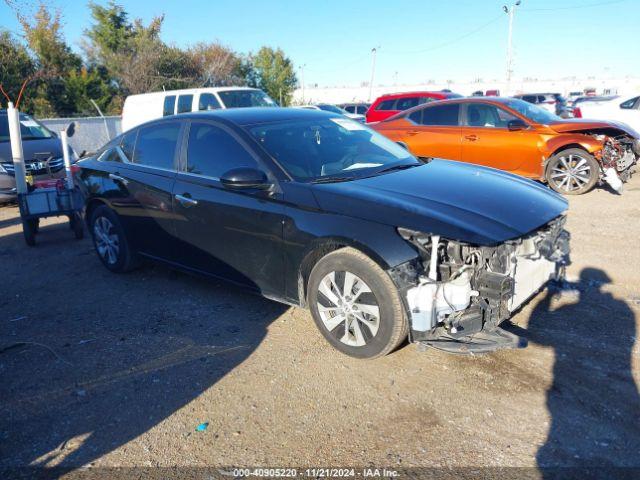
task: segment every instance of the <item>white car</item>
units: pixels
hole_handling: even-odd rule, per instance
[[[122,130],[126,131],[145,122],[165,116],[190,112],[214,110],[219,109],[251,107],[278,107],[277,103],[261,90],[247,87],[213,87],[211,88],[201,88],[174,90],[148,93],[128,96],[124,103],[122,119]]]
[[[584,102],[574,109],[574,116],[580,118],[585,118],[603,120],[609,120],[622,122],[630,126],[636,131],[640,131],[640,95],[636,94],[632,96],[618,97],[606,101],[596,102]]]
[[[298,106],[295,108],[313,109],[317,110],[321,110],[340,114],[356,121],[363,123],[365,123],[365,115],[350,113],[343,109],[337,106],[329,104],[315,104],[313,105],[306,105]]]

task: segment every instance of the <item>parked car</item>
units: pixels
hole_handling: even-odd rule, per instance
[[[131,270],[141,256],[161,261],[188,271],[224,279],[275,300],[310,309],[314,321],[328,342],[341,352],[365,359],[390,353],[407,337],[453,351],[486,351],[518,344],[518,338],[497,327],[560,271],[567,260],[568,236],[563,229],[566,200],[540,185],[490,169],[444,161],[423,164],[403,148],[357,122],[329,112],[290,108],[286,109],[240,109],[188,114],[157,120],[132,129],[108,143],[94,156],[80,161],[79,181],[86,196],[86,215],[100,261],[113,273]]]
[[[563,113],[568,116],[570,111],[567,106],[567,101],[560,93],[534,93],[532,94],[524,94],[514,95],[514,97],[536,105],[560,116],[562,116]]]
[[[581,103],[588,102],[602,102],[612,100],[620,97],[617,95],[610,95],[608,96],[581,96],[574,99],[572,103],[572,106],[574,110],[574,117],[575,115],[575,108],[579,106]],[[580,118],[579,116],[575,118]]]
[[[62,144],[57,135],[31,116],[20,113],[20,126],[23,143],[23,151],[27,181],[32,184],[36,181],[50,179],[61,178],[65,175]],[[6,110],[0,110],[0,204],[16,200],[16,189],[15,174],[10,143],[8,118]],[[70,158],[75,161],[78,155],[69,147]]]
[[[315,110],[320,110],[334,113],[339,114],[351,119],[364,123],[365,121],[365,115],[351,113],[335,105],[329,104],[324,104],[316,104],[297,106],[296,108],[308,109]]]
[[[367,111],[371,105],[367,103],[347,103],[343,104],[339,104],[338,106],[343,109],[352,114],[357,114],[365,116]]]
[[[425,92],[408,92],[383,95],[376,99],[368,110],[366,116],[366,122],[368,123],[380,121],[395,115],[400,112],[419,105],[433,101],[460,97],[462,96],[454,93],[441,91],[433,92],[423,91]]]
[[[613,121],[623,122],[637,131],[640,131],[640,95],[637,94],[625,97],[619,97],[615,96],[607,100],[584,102],[579,104],[574,110],[574,115],[579,118],[595,118]]]
[[[459,100],[448,100],[415,108],[373,126],[375,130],[404,145],[416,156],[427,158],[438,157],[493,167],[545,182],[553,189],[564,194],[582,194],[588,192],[602,179],[619,191],[622,182],[627,180],[640,155],[639,133],[626,126],[608,121],[583,121],[572,119],[563,119],[539,107],[518,99],[494,97],[473,97]]]
[[[124,102],[122,118],[122,130],[126,131],[145,122],[165,116],[201,111],[207,111],[221,109],[255,107],[277,107],[277,103],[261,90],[247,87],[214,87],[176,90],[148,93],[128,96]]]

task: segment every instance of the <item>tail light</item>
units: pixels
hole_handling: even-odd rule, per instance
[[[70,170],[73,175],[74,175],[80,172],[80,170],[81,170],[79,166],[75,164],[73,164],[70,166]]]
[[[579,107],[575,107],[573,110],[573,114],[575,118],[582,118],[582,113],[580,108]]]

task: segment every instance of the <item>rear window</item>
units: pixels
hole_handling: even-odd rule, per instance
[[[396,99],[391,99],[389,100],[385,100],[380,103],[377,107],[376,110],[395,110]]]
[[[453,104],[449,105],[444,105],[429,107],[422,110],[423,113],[421,121],[421,125],[440,126],[455,126],[459,124],[459,114],[460,104]]]
[[[620,104],[620,108],[625,109],[633,109],[635,104],[640,98],[640,97],[636,97],[631,99],[630,99]]]
[[[164,100],[163,111],[163,116],[169,116],[174,114],[175,108],[175,104],[176,96],[174,95],[169,95],[171,96],[166,96]]]
[[[180,127],[179,122],[169,122],[140,128],[133,158],[134,163],[168,170],[174,170],[174,158]]]
[[[193,95],[180,95],[178,98],[178,106],[177,113],[180,113],[191,112],[192,109]]]
[[[396,109],[399,110],[406,110],[413,107],[418,105],[419,99],[418,97],[410,97],[406,98],[401,98],[397,100]]]

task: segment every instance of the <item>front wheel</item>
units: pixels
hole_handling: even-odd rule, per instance
[[[314,267],[309,277],[307,298],[314,321],[321,332],[330,344],[343,353],[358,358],[373,358],[385,355],[394,350],[408,335],[408,325],[400,296],[396,287],[389,276],[378,264],[362,253],[352,248],[344,248],[326,255]]]
[[[564,150],[552,156],[549,160],[547,167],[545,176],[548,184],[552,189],[559,193],[569,195],[578,195],[583,194],[591,190],[596,184],[599,178],[600,172],[599,164],[592,155],[581,149],[572,148]]]

